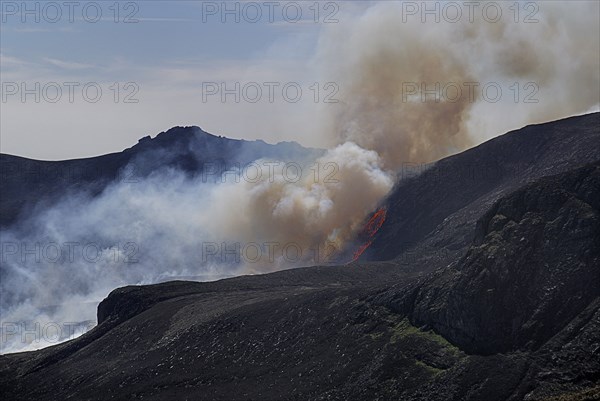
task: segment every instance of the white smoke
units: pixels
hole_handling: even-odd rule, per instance
[[[2,290],[3,352],[40,347],[53,342],[57,324],[66,340],[70,325],[94,321],[96,304],[113,289],[128,284],[150,284],[171,279],[186,278],[207,281],[235,275],[265,272],[298,266],[330,263],[336,260],[348,240],[353,238],[367,215],[373,210],[392,187],[394,178],[381,169],[378,155],[348,142],[329,151],[309,164],[285,163],[273,160],[257,160],[243,173],[232,171],[223,174],[223,182],[209,183],[202,174],[192,177],[176,169],[159,170],[145,179],[112,183],[99,197],[83,193],[65,197],[55,205],[41,210],[14,229],[3,232]],[[45,325],[50,325],[51,337],[44,332]],[[36,336],[35,324],[41,325]]]

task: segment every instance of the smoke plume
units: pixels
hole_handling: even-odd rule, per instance
[[[336,261],[345,245],[361,227],[364,218],[373,210],[392,187],[394,178],[380,168],[379,155],[346,142],[307,164],[258,159],[244,172],[229,170],[213,183],[203,174],[191,176],[178,169],[168,168],[161,169],[140,180],[114,182],[98,196],[83,192],[66,196],[50,207],[42,208],[12,229],[3,231],[2,286],[3,352],[35,348],[72,337],[73,328],[94,324],[96,304],[113,289],[128,284],[148,284],[173,279],[212,280],[235,275],[264,272],[304,265],[328,264]],[[52,336],[43,331],[48,326]]]
[[[531,123],[547,121],[598,109],[600,85],[598,2],[568,2],[521,3],[517,11],[514,3],[498,2],[478,3],[470,15],[467,7],[458,2],[460,18],[456,8],[441,2],[380,2],[359,15],[340,18],[340,23],[329,26],[322,38],[316,59],[327,77],[336,81],[340,90],[338,107],[325,109],[323,125],[336,142],[350,141],[379,153],[387,168],[396,169],[404,162],[431,162],[504,132]]]

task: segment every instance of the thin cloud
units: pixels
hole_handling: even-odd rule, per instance
[[[4,53],[0,53],[0,65],[7,66],[23,66],[31,64],[24,60],[12,56],[8,56]]]
[[[197,20],[189,18],[178,18],[158,17],[143,17],[139,18],[133,18],[136,20],[142,22],[190,22],[197,21]]]
[[[70,33],[75,32],[79,32],[71,27],[46,28],[41,28],[35,27],[37,28],[14,28],[13,31],[17,33],[44,33],[61,32]]]
[[[95,67],[94,65],[82,63],[67,61],[51,58],[43,58],[44,61],[52,65],[63,69],[74,70],[86,69]]]

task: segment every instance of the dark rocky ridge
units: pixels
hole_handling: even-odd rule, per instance
[[[139,399],[150,400],[303,400],[537,401],[559,396],[568,401],[600,399],[600,309],[598,273],[599,126],[597,113],[524,129],[495,140],[484,146],[444,160],[457,168],[477,157],[504,162],[508,156],[529,167],[530,174],[504,175],[479,189],[456,181],[454,186],[438,183],[448,196],[449,207],[427,193],[440,190],[427,172],[400,185],[391,198],[384,233],[395,258],[386,262],[356,264],[340,267],[311,267],[258,276],[239,277],[211,283],[175,282],[114,290],[98,309],[99,325],[78,339],[39,351],[0,356],[0,391],[9,400],[50,400],[68,398],[83,400]],[[402,212],[402,194],[426,201],[421,206]],[[411,223],[408,213],[419,213],[425,228]],[[440,258],[430,253],[445,248]],[[535,152],[536,163],[526,161]]]
[[[54,202],[58,198],[66,194],[81,191],[98,194],[110,183],[121,181],[129,182],[147,177],[151,173],[167,167],[176,168],[190,175],[200,174],[207,168],[211,169],[210,175],[216,177],[218,173],[228,168],[246,165],[260,157],[289,161],[302,161],[323,154],[322,150],[304,148],[294,142],[283,142],[273,145],[260,141],[250,141],[230,139],[210,134],[197,127],[174,127],[151,138],[148,136],[141,139],[136,145],[121,152],[88,158],[59,161],[43,161],[5,154],[0,154],[0,175],[2,179],[2,192],[0,196],[0,227],[5,227],[26,216],[34,207]]]

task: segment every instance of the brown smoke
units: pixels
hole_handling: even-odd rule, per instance
[[[387,168],[396,169],[404,162],[428,162],[465,149],[482,140],[529,123],[545,121],[585,112],[599,104],[599,79],[598,2],[560,4],[556,2],[539,3],[539,10],[532,16],[539,22],[523,23],[530,10],[521,10],[519,23],[515,22],[508,3],[501,3],[504,16],[495,22],[486,21],[479,11],[471,22],[466,14],[455,24],[442,19],[437,24],[431,16],[423,23],[420,15],[403,17],[402,2],[376,3],[360,16],[347,16],[329,28],[322,38],[318,60],[328,78],[334,78],[340,89],[340,103],[325,116],[324,129],[334,135],[337,142],[352,141],[363,147],[377,151],[381,156]],[[492,102],[482,98],[482,87],[489,83],[497,83],[503,91],[500,101]],[[425,85],[425,90],[437,90],[439,98],[432,94],[409,96],[407,85]],[[535,88],[539,89],[532,98],[538,103],[524,103],[524,97],[532,93]],[[514,94],[510,88],[516,81],[519,85],[518,101],[514,102]],[[456,85],[463,90],[457,98]],[[469,89],[468,83],[478,84],[474,89]],[[535,87],[524,87],[531,81]],[[442,89],[448,83],[447,92]]]
[[[286,179],[281,169],[275,169],[272,179],[266,177],[259,183],[244,182],[219,185],[212,189],[206,211],[194,222],[208,230],[215,240],[244,245],[249,243],[268,244],[273,243],[274,256],[265,251],[259,261],[246,264],[247,271],[262,271],[309,264],[321,264],[333,262],[348,241],[359,231],[366,216],[375,209],[393,186],[393,177],[380,168],[381,161],[376,152],[366,150],[352,143],[345,143],[329,151],[306,169],[298,181]],[[285,255],[285,247],[300,249],[300,254]]]

